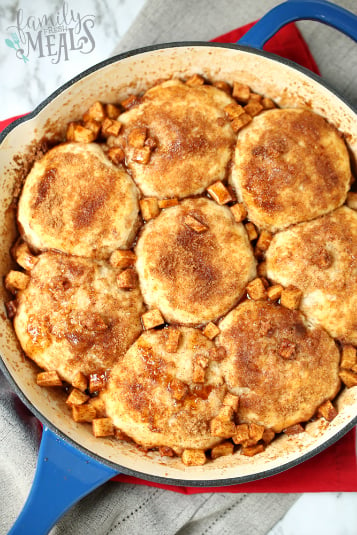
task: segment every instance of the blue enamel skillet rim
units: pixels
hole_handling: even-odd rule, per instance
[[[301,463],[316,455],[337,441],[357,424],[357,417],[350,421],[337,433],[323,444],[294,460],[257,474],[225,479],[190,480],[165,478],[135,471],[118,465],[100,457],[81,446],[61,432],[35,408],[13,379],[4,362],[0,359],[0,367],[19,397],[30,410],[45,426],[39,454],[37,471],[31,492],[22,512],[9,534],[29,533],[29,521],[37,534],[47,533],[61,515],[80,499],[97,487],[120,472],[151,481],[168,485],[202,487],[227,486],[257,480],[277,474]],[[200,42],[169,43],[141,48],[113,57],[92,67],[65,84],[51,95],[26,117],[18,119],[5,128],[0,137],[0,144],[11,130],[20,124],[33,118],[57,96],[83,78],[101,68],[129,57],[145,52],[168,48],[193,46],[230,48],[236,50],[242,50],[266,57],[273,61],[290,66],[327,88],[355,112],[353,108],[330,87],[317,76],[292,62],[258,49],[281,27],[294,20],[307,19],[317,20],[336,27],[357,41],[357,17],[334,5],[321,0],[305,1],[289,0],[271,11],[245,35],[238,45]]]

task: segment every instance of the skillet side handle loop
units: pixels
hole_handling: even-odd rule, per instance
[[[52,432],[48,428],[44,427],[39,453],[38,462],[35,476],[29,496],[19,516],[8,535],[46,535],[61,516],[74,504],[93,490],[119,473],[118,472],[96,461],[73,447]]]
[[[345,34],[355,41],[357,41],[357,16],[345,9],[330,2],[323,0],[288,0],[274,8],[259,20],[236,44],[252,47],[258,49],[262,49],[265,43],[279,30],[288,23],[300,20],[315,20],[331,26]]]

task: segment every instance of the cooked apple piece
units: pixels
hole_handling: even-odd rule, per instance
[[[137,274],[136,273],[132,268],[128,268],[121,272],[117,277],[117,283],[119,287],[119,288],[126,289],[132,289],[136,287],[138,282]]]
[[[248,114],[252,117],[253,117],[259,114],[264,108],[262,104],[255,99],[251,98],[248,102],[247,104],[244,108],[244,112]]]
[[[62,381],[59,376],[57,372],[58,371],[53,370],[51,371],[47,371],[38,373],[36,379],[36,383],[40,386],[46,387],[57,386],[62,386]]]
[[[84,127],[92,131],[95,135],[95,139],[97,138],[100,132],[102,126],[100,122],[93,120],[95,119],[91,119],[85,122],[84,123]]]
[[[257,444],[255,445],[247,446],[243,446],[241,449],[240,453],[243,455],[251,457],[263,452],[265,450],[265,446],[262,444]]]
[[[236,103],[231,103],[224,107],[224,110],[229,119],[232,120],[244,114],[245,112],[244,108],[240,105]]]
[[[259,250],[265,251],[268,249],[271,242],[273,236],[272,235],[269,231],[263,230],[262,230],[260,234],[256,245]]]
[[[246,103],[249,101],[251,93],[249,86],[246,85],[239,82],[234,82],[233,85],[233,89],[232,96],[241,102]]]
[[[127,98],[120,102],[121,106],[125,109],[128,110],[140,102],[140,98],[139,98],[135,95],[132,94],[127,97]]]
[[[120,122],[116,120],[107,118],[105,118],[102,124],[102,134],[104,137],[115,136],[115,137],[119,135],[122,126]]]
[[[203,333],[208,339],[212,340],[220,333],[220,329],[212,322],[209,322],[205,327],[203,331]]]
[[[237,412],[239,405],[239,396],[234,395],[230,393],[227,393],[224,398],[223,403],[223,404],[232,408],[234,412]]]
[[[356,363],[356,349],[354,346],[350,345],[344,345],[342,348],[342,356],[340,366],[341,368],[352,369],[353,367]]]
[[[234,436],[236,432],[236,426],[233,421],[228,421],[230,420],[225,421],[218,417],[212,419],[210,426],[212,436],[223,438],[230,438]]]
[[[300,424],[297,424],[290,426],[282,431],[288,435],[290,435],[299,434],[305,431],[304,427]]]
[[[92,430],[95,437],[99,437],[114,436],[114,427],[111,418],[96,418],[92,420]]]
[[[147,128],[145,127],[136,127],[131,130],[131,131],[128,136],[128,144],[133,147],[136,148],[140,148],[144,147],[145,142],[147,135]]]
[[[16,245],[13,249],[13,255],[17,263],[23,268],[28,271],[32,269],[37,262],[38,258],[32,254],[28,246],[25,242],[21,242]]]
[[[263,434],[262,439],[266,445],[271,443],[275,436],[275,432],[271,429],[267,429],[269,428],[265,429]]]
[[[87,402],[89,398],[89,395],[87,395],[81,391],[75,388],[71,391],[71,392],[67,398],[66,403],[66,404],[71,405],[82,405],[82,404]]]
[[[89,392],[92,393],[100,391],[104,389],[106,385],[107,379],[107,375],[104,373],[94,373],[89,375]]]
[[[112,266],[118,268],[126,268],[131,266],[135,264],[136,260],[136,256],[135,253],[130,250],[122,250],[118,249],[113,252],[110,257],[109,261]]]
[[[280,299],[282,292],[283,288],[281,285],[277,284],[275,285],[273,285],[267,288],[267,295],[270,301],[276,301]]]
[[[104,120],[106,116],[105,110],[103,105],[101,102],[97,101],[95,102],[94,102],[83,116],[83,121],[94,120],[100,122]]]
[[[193,87],[204,85],[205,81],[203,77],[202,76],[198,74],[194,74],[194,75],[187,79],[185,83],[186,83],[186,85]]]
[[[265,110],[266,109],[272,109],[276,107],[276,106],[273,100],[267,97],[263,97],[262,101],[261,102]]]
[[[181,381],[176,378],[174,378],[169,382],[168,387],[168,389],[171,393],[174,399],[178,400],[182,400],[187,394],[189,390],[188,385]]]
[[[176,353],[178,349],[181,335],[180,331],[172,328],[167,330],[166,337],[166,341],[165,346],[166,350],[170,353]]]
[[[178,205],[179,203],[178,199],[174,198],[170,198],[172,199],[159,199],[158,201],[158,205],[160,209],[165,209],[174,206]]]
[[[75,374],[75,375],[72,381],[72,386],[77,389],[83,392],[88,388],[88,380],[86,376],[81,372],[80,371]]]
[[[209,360],[208,358],[201,355],[196,355],[195,358],[193,365],[192,381],[195,383],[204,383],[205,379],[206,368],[207,368]]]
[[[247,293],[250,298],[254,300],[261,300],[266,299],[267,295],[266,289],[262,279],[260,278],[256,278],[249,283],[246,288]]]
[[[354,386],[357,386],[357,373],[351,370],[346,370],[344,369],[339,372],[339,376],[340,378],[347,387],[350,388]]]
[[[300,303],[302,296],[302,291],[299,289],[293,286],[289,286],[285,288],[284,288],[281,293],[281,305],[293,310],[299,308]]]
[[[176,455],[173,449],[167,446],[160,446],[158,450],[160,455],[161,456],[165,456],[172,457],[176,456]]]
[[[235,133],[239,132],[243,127],[250,123],[252,119],[250,115],[246,113],[245,113],[240,116],[234,119],[231,123],[232,128]]]
[[[223,456],[225,456],[233,454],[234,448],[234,446],[232,442],[229,441],[225,441],[220,444],[216,446],[213,447],[211,451],[211,457],[213,460]]]
[[[205,464],[207,459],[204,450],[185,449],[182,454],[182,462],[187,466],[200,466]]]
[[[233,94],[232,93],[232,88],[229,83],[228,83],[224,81],[218,81],[213,83],[213,85],[218,89],[219,89],[229,95]]]
[[[112,147],[107,151],[107,155],[110,160],[116,165],[118,165],[122,164],[125,160],[125,153],[123,149],[119,147]]]
[[[237,444],[241,444],[248,440],[249,438],[249,428],[248,424],[238,424],[240,425],[236,425],[235,432],[233,436],[232,437],[234,443]]]
[[[158,201],[156,198],[146,197],[148,198],[141,199],[139,202],[142,215],[143,219],[146,221],[148,221],[158,216],[160,212],[160,209],[158,205]]]
[[[152,309],[145,313],[141,316],[142,323],[145,330],[148,330],[153,328],[164,324],[165,322],[164,318],[162,317],[161,312],[157,309]]]
[[[207,226],[202,223],[194,217],[190,215],[187,215],[184,220],[185,225],[189,227],[196,232],[199,233],[205,232],[208,228]]]
[[[258,441],[262,439],[265,430],[264,426],[255,423],[251,423],[250,425],[249,423],[249,438],[257,443]]]
[[[101,418],[106,417],[106,412],[105,403],[103,399],[97,396],[89,399],[88,404],[94,408],[96,412],[96,416],[97,418]]]
[[[76,405],[72,405],[72,417],[75,422],[92,422],[93,419],[96,418],[96,412],[95,408],[87,403],[88,404]]]
[[[96,134],[90,129],[83,126],[79,123],[71,122],[68,126],[66,135],[67,141],[71,141],[83,143],[89,143],[93,142],[96,138]]]
[[[224,185],[221,181],[218,181],[213,184],[207,188],[207,191],[211,196],[219,205],[223,205],[228,203],[228,202],[232,201],[232,198],[229,191]]]
[[[247,216],[247,211],[243,203],[238,203],[230,207],[230,209],[233,215],[235,220],[239,223],[243,221]]]
[[[334,406],[333,405],[330,400],[327,400],[319,407],[317,411],[317,415],[318,417],[322,417],[329,422],[330,422],[336,417],[338,413]]]
[[[27,274],[18,271],[12,270],[5,276],[5,286],[7,290],[14,294],[19,290],[24,290],[27,286],[29,282],[30,278]]]
[[[132,160],[138,163],[140,163],[144,165],[148,163],[150,159],[151,155],[151,151],[149,147],[145,146],[144,147],[135,149],[132,156]]]
[[[105,112],[107,116],[110,119],[117,119],[120,114],[120,110],[119,107],[113,104],[108,103],[108,104],[105,105]]]
[[[252,222],[249,222],[245,224],[245,228],[247,232],[249,240],[252,241],[258,238],[258,232],[255,226]]]

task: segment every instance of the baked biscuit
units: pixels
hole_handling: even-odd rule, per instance
[[[138,228],[138,216],[139,210],[137,189],[128,174],[121,168],[114,166],[107,158],[99,146],[95,144],[67,143],[54,147],[40,160],[35,163],[25,182],[18,206],[18,218],[21,234],[34,250],[40,251],[50,249],[54,249],[81,256],[101,258],[106,258],[114,249],[130,247]]]
[[[126,291],[119,288],[116,281],[119,270],[103,262],[71,256],[54,252],[47,252],[40,255],[36,264],[30,274],[30,281],[25,289],[16,293],[17,309],[13,325],[24,352],[44,370],[56,370],[62,379],[70,383],[79,371],[86,375],[93,373],[101,373],[110,368],[126,351],[142,331],[140,317],[144,310],[141,295],[138,289]]]
[[[172,447],[176,452],[182,448],[207,449],[222,441],[223,439],[211,436],[210,421],[217,416],[222,405],[226,389],[217,363],[209,359],[209,352],[215,345],[197,330],[185,327],[169,327],[161,330],[144,332],[112,370],[106,389],[100,395],[104,399],[107,416],[111,418],[114,425],[137,443],[148,448],[163,446]],[[180,332],[180,339],[175,353],[169,351],[168,343],[169,335],[174,330]],[[204,375],[201,382],[195,382],[194,367],[198,361],[205,362]]]
[[[222,91],[212,86],[206,85],[191,87],[177,80],[171,80],[158,85],[148,90],[139,105],[120,115],[119,119],[125,126],[122,136],[108,138],[108,145],[121,145],[125,147],[126,159],[134,180],[146,197],[156,196],[160,198],[175,197],[181,198],[204,192],[205,188],[214,182],[225,178],[227,166],[231,158],[236,137],[224,112],[224,107],[234,102],[232,98]],[[147,152],[147,164],[136,157],[140,151],[140,144],[144,145]],[[157,144],[149,155],[149,144]],[[133,135],[142,131],[144,138]]]
[[[353,210],[344,206],[329,214],[310,222],[302,223],[275,235],[266,254],[266,265],[268,278],[285,286],[292,285],[300,289],[303,293],[300,308],[308,318],[326,329],[329,334],[340,341],[357,345],[357,213]]]
[[[248,282],[256,276],[256,262],[244,226],[235,222],[230,210],[206,198],[183,200],[180,205],[166,209],[156,218],[147,223],[138,240],[136,248],[137,260],[136,266],[144,299],[150,307],[159,309],[168,323],[201,324],[217,318],[234,306],[241,297]]]
[[[298,109],[274,109],[259,115],[239,134],[235,152],[235,160],[232,170],[231,181],[237,193],[239,200],[244,202],[248,211],[248,218],[259,227],[273,231],[287,227],[291,224],[309,220],[331,211],[344,203],[351,181],[350,161],[346,145],[337,130],[320,116],[310,111]]]
[[[335,343],[323,329],[311,325],[299,311],[290,310],[282,306],[261,301],[245,301],[228,314],[218,325],[221,331],[217,342],[226,349],[227,357],[222,362],[222,370],[229,392],[239,396],[238,422],[254,422],[278,432],[292,425],[309,420],[324,401],[334,398],[338,391],[340,384],[338,375],[340,355]]]

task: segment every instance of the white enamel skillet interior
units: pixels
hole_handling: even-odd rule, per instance
[[[89,106],[96,100],[115,103],[134,93],[141,93],[160,80],[173,77],[182,78],[198,73],[211,80],[240,81],[250,86],[252,90],[272,98],[282,107],[307,107],[324,116],[343,133],[350,149],[352,165],[357,165],[357,123],[355,111],[314,75],[288,61],[282,60],[273,55],[240,46],[202,43],[179,43],[147,48],[117,56],[87,71],[57,91],[31,114],[8,127],[1,136],[0,169],[2,180],[0,222],[2,237],[0,253],[0,268],[2,278],[13,265],[9,250],[16,236],[15,214],[11,204],[22,156],[30,154],[34,146],[52,132],[64,136],[67,122],[79,119]],[[43,490],[46,486],[45,496],[56,495],[57,510],[44,512],[43,502],[39,508],[46,526],[38,527],[37,533],[45,533],[61,514],[75,501],[118,472],[134,475],[157,482],[187,486],[207,486],[212,487],[246,482],[279,473],[315,455],[336,441],[357,423],[357,387],[343,391],[337,400],[338,416],[329,424],[321,419],[307,425],[306,432],[299,435],[278,437],[261,455],[251,458],[238,454],[221,458],[202,467],[185,467],[178,458],[159,457],[154,453],[145,454],[132,445],[111,439],[95,439],[88,424],[77,424],[72,420],[62,392],[38,387],[35,380],[38,369],[23,356],[4,308],[0,318],[0,349],[3,370],[21,399],[46,427],[39,457],[39,469],[47,478],[46,484],[38,475]],[[36,504],[30,501],[23,517],[36,516]],[[59,487],[54,489],[48,478],[61,471]],[[1,302],[7,301],[10,297],[1,285]]]

